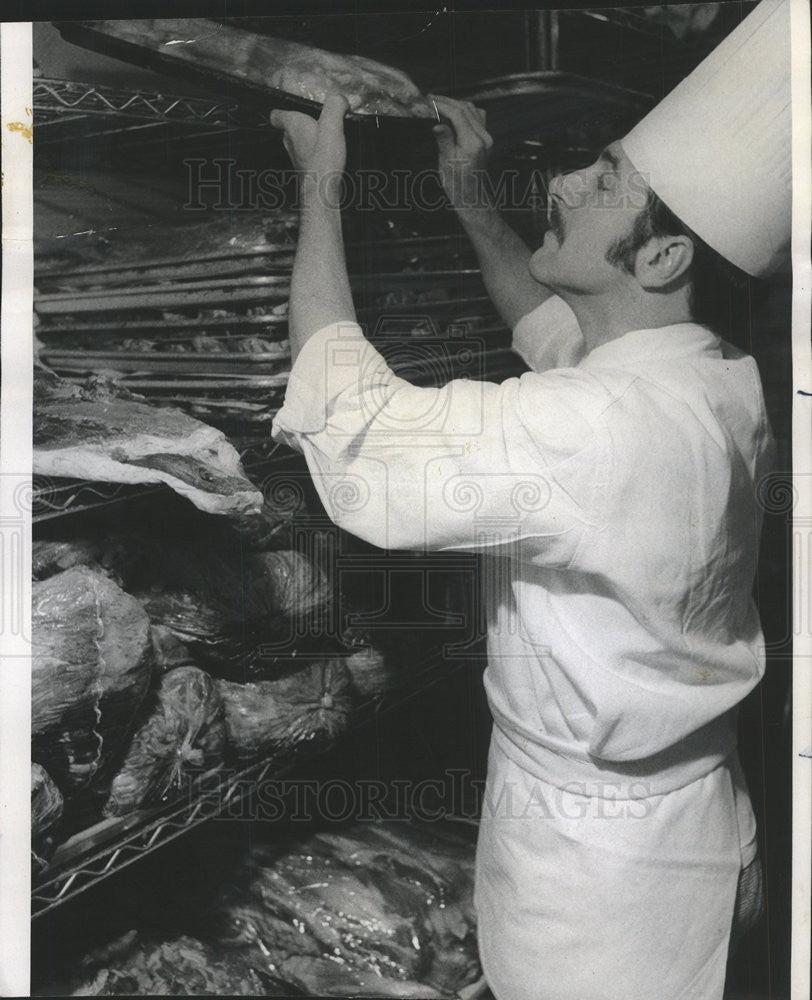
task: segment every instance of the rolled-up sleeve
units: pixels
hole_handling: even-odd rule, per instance
[[[600,521],[600,499],[609,464],[607,439],[593,415],[606,408],[605,390],[586,373],[574,370],[510,379],[500,384],[458,379],[438,388],[417,387],[396,376],[354,322],[325,327],[308,341],[293,367],[284,405],[274,420],[273,437],[304,453],[314,484],[331,519],[341,527],[380,547],[419,549],[480,549],[509,544],[519,545],[522,555],[555,565],[568,564],[584,533]]]
[[[513,331],[512,348],[534,372],[543,372],[553,369],[574,367],[584,355],[585,347],[583,337],[576,317],[572,310],[560,297],[553,295],[535,309],[521,317]]]

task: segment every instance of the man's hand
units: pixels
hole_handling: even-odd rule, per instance
[[[463,227],[471,240],[480,263],[482,278],[493,302],[506,324],[513,328],[519,319],[549,297],[551,293],[534,279],[527,269],[532,252],[502,218],[484,183],[487,157],[494,142],[485,127],[485,112],[468,103],[437,96],[432,99],[445,122],[434,127],[439,149],[439,170],[442,183]]]
[[[318,121],[300,112],[275,110],[271,113],[270,123],[284,131],[283,142],[294,166],[299,171],[320,178],[331,175],[341,176],[346,163],[346,144],[344,132],[344,116],[349,106],[343,95],[332,94],[327,96]]]
[[[492,138],[485,128],[485,112],[470,103],[438,96],[431,97],[440,115],[448,121],[434,127],[439,153],[439,171],[442,184],[451,202],[458,211],[488,207],[484,202],[482,181],[489,152],[493,144]]]

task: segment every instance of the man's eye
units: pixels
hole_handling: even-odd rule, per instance
[[[611,184],[607,174],[602,174],[598,177],[597,184],[597,189],[600,191],[606,191],[610,190]]]

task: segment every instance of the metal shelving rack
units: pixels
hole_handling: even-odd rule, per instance
[[[135,91],[72,81],[40,77],[33,80],[33,107],[36,126],[41,127],[89,118],[110,117],[156,122],[174,122],[195,126],[208,125],[218,129],[236,124],[243,128],[270,129],[267,116],[242,112],[238,104],[209,99],[147,91]],[[87,136],[94,134],[91,128]]]
[[[31,912],[34,920],[47,914],[209,820],[239,806],[251,796],[260,782],[279,779],[329,750],[306,747],[286,757],[271,757],[201,775],[182,798],[99,823],[76,833],[57,847],[49,863],[34,877]],[[269,122],[255,111],[204,98],[129,91],[74,82],[39,78],[34,81],[34,118],[38,144],[51,150],[63,144],[116,136],[141,140],[147,129],[149,143],[161,142],[164,135],[201,139],[233,128],[267,132]],[[166,494],[165,485],[134,486],[36,476],[34,481],[33,518],[35,524],[135,500],[153,494]],[[373,723],[385,712],[399,708],[447,678],[479,654],[471,646],[445,649],[439,637],[434,650],[410,677],[409,683],[356,706],[347,736]],[[293,459],[293,453],[269,442],[253,441],[239,444],[244,467],[258,483]],[[461,249],[460,237],[444,236],[401,240],[397,255],[404,266],[421,266],[427,254],[443,260]],[[159,260],[141,264],[92,264],[87,271],[107,285],[138,285],[154,276]],[[291,247],[280,247],[269,255],[266,247],[236,253],[240,267],[290,266]],[[495,322],[482,330],[484,336],[497,338],[489,360],[494,375],[516,359],[502,343],[508,332]],[[416,363],[413,356],[405,360],[412,380],[431,382],[437,366],[430,357]],[[70,278],[70,271],[43,268],[41,274],[53,304],[61,279]],[[379,240],[354,247],[359,252],[372,253],[378,263],[386,257],[393,241]],[[416,312],[429,313],[443,303],[400,307],[401,320]],[[475,312],[483,303],[470,294],[457,304]],[[63,339],[57,324],[51,324],[51,346]],[[421,280],[419,273],[395,279],[407,285]],[[48,338],[47,316],[37,335]],[[94,315],[91,323],[80,321],[86,327],[99,326]],[[188,260],[176,262],[189,270]],[[234,262],[234,253],[221,257]],[[125,334],[138,335],[131,326]],[[393,359],[395,369],[404,362]],[[87,289],[88,297],[99,292]],[[184,276],[206,278],[205,274]]]

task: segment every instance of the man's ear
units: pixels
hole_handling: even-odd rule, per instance
[[[635,260],[635,276],[643,288],[651,290],[665,289],[684,275],[693,261],[694,247],[693,241],[687,236],[679,235],[670,235],[662,237],[655,237],[650,240],[637,253]]]

